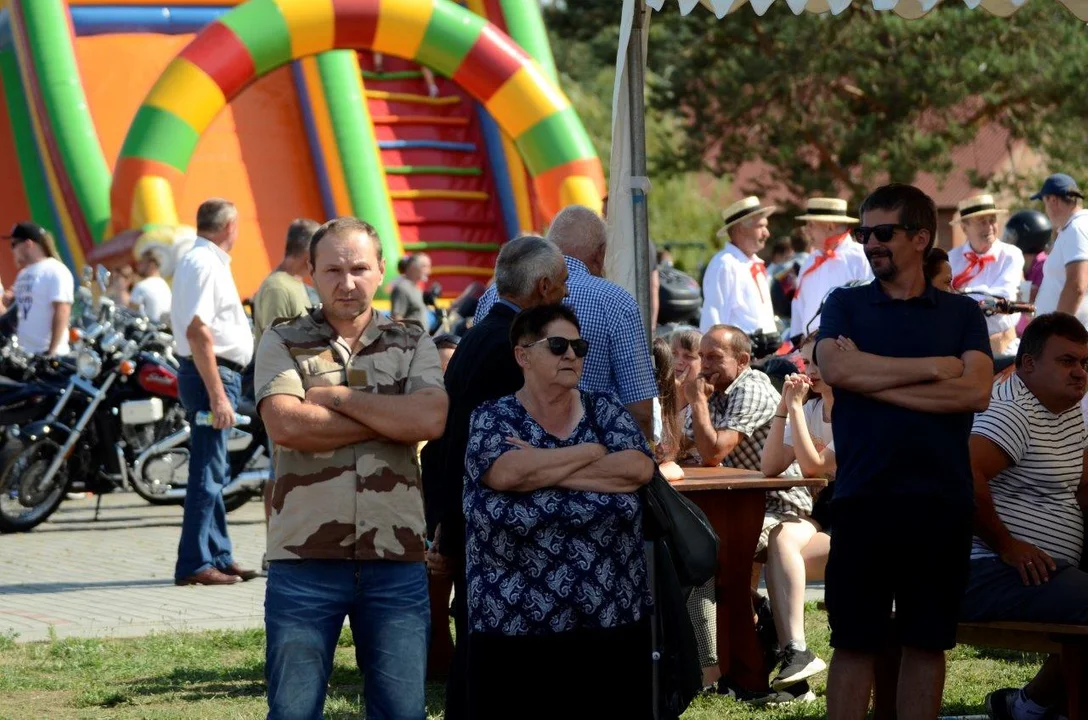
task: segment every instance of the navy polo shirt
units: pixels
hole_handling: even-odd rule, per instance
[[[968,444],[974,413],[925,413],[896,406],[834,387],[833,430],[837,467],[833,498],[917,495],[937,496],[955,505],[974,506]],[[897,358],[944,356],[960,357],[967,351],[976,350],[992,357],[984,314],[970,297],[939,291],[928,285],[923,295],[905,300],[891,299],[876,280],[867,285],[837,289],[829,295],[822,313],[818,341],[843,336],[850,338],[862,352]]]

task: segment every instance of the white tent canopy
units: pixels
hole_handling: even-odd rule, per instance
[[[645,318],[649,318],[649,268],[653,259],[649,257],[645,196],[651,189],[646,177],[643,94],[647,52],[648,28],[653,9],[659,11],[667,4],[675,3],[685,16],[701,5],[720,19],[750,3],[756,15],[763,15],[775,0],[623,0],[613,102],[608,211],[610,238],[606,267],[608,277],[630,291],[639,302]],[[879,11],[891,11],[909,20],[921,17],[936,7],[941,0],[872,0],[872,6]],[[852,0],[783,0],[796,15],[803,12],[840,14],[852,4]],[[971,9],[979,7],[997,16],[1009,16],[1028,0],[962,0]],[[1059,0],[1079,20],[1088,22],[1088,0]]]

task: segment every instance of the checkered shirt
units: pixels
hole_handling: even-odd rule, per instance
[[[723,467],[761,471],[761,456],[780,397],[766,374],[747,367],[725,391],[713,393],[708,402],[712,423],[716,430],[733,430],[742,435],[738,445],[722,462]],[[766,512],[807,517],[812,511],[813,500],[808,488],[796,487],[783,490],[767,491]],[[685,411],[684,432],[689,445],[695,443],[690,405]],[[701,464],[701,457],[694,445],[683,459],[685,464]],[[794,462],[783,475],[787,477],[801,477],[800,470]]]
[[[585,264],[570,257],[564,257],[569,273],[567,284],[569,294],[564,303],[574,310],[581,326],[581,334],[589,343],[589,352],[585,361],[580,387],[583,392],[612,392],[625,405],[657,397],[658,393],[653,373],[650,353],[639,308],[630,293],[613,283],[590,274]],[[478,302],[475,324],[483,320],[498,300],[497,292],[492,284]]]

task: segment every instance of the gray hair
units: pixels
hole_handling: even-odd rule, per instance
[[[547,236],[564,254],[584,262],[592,258],[607,243],[607,226],[602,218],[590,208],[579,205],[573,205],[563,208],[554,218],[548,231]]]
[[[310,244],[313,236],[320,226],[316,221],[306,218],[300,218],[293,221],[288,228],[285,244],[285,257],[302,257],[308,255]]]
[[[503,245],[498,255],[495,270],[495,284],[498,295],[513,298],[523,298],[531,294],[539,281],[544,278],[553,278],[559,274],[564,263],[562,251],[552,242],[540,236],[525,235],[514,239]]]
[[[238,215],[235,205],[230,201],[218,198],[213,198],[202,203],[197,212],[197,233],[204,237],[222,232],[229,224],[237,219]]]

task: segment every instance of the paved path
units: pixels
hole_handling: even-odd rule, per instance
[[[99,520],[94,522],[94,500],[66,500],[50,520],[29,533],[0,535],[0,635],[16,633],[19,641],[48,640],[51,630],[58,637],[140,636],[156,631],[262,627],[265,580],[261,579],[226,587],[178,587],[173,584],[173,569],[180,530],[181,507],[151,506],[133,493],[105,495]],[[254,500],[228,516],[237,559],[246,567],[259,567],[265,541],[261,505]],[[823,599],[823,583],[812,583],[805,594],[808,600]]]
[[[178,587],[173,584],[173,569],[180,530],[181,508],[177,506],[151,506],[133,493],[105,495],[99,520],[93,522],[94,500],[66,500],[49,521],[29,533],[0,535],[0,634],[18,633],[18,641],[47,640],[51,630],[59,637],[139,636],[154,631],[260,627],[263,623],[264,578],[227,587]],[[264,529],[260,502],[252,501],[228,516],[237,559],[246,567],[259,567],[264,547]]]

